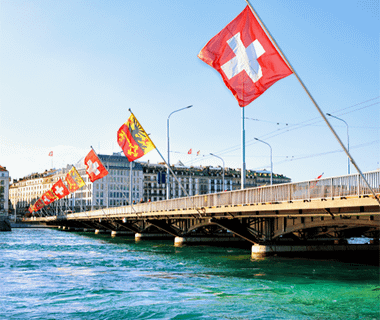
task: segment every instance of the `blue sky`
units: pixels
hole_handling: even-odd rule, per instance
[[[193,104],[192,108],[173,114],[170,119],[170,134],[171,164],[181,161],[186,165],[222,165],[220,160],[208,154],[213,153],[223,158],[227,167],[241,168],[241,111],[236,100],[225,86],[219,74],[196,56],[204,45],[246,7],[245,0],[95,1],[1,0],[0,5],[1,36],[0,41],[0,165],[7,167],[12,178],[20,178],[31,173],[75,163],[87,154],[91,145],[98,153],[107,154],[121,150],[116,141],[116,131],[129,117],[131,109],[163,155],[167,157],[166,125],[168,116],[173,111]],[[252,4],[323,111],[344,119],[349,125],[350,153],[363,172],[380,168],[379,47],[379,2],[374,0],[326,1],[303,1],[291,0],[273,1],[251,0]],[[246,123],[246,169],[270,169],[269,146],[254,140],[254,136],[270,144],[273,151],[273,171],[290,177],[294,182],[316,178],[323,172],[325,177],[347,174],[347,157],[295,77],[291,75],[275,84],[245,109]],[[328,118],[345,145],[347,141],[346,125],[342,121]],[[162,161],[157,151],[152,151],[139,160],[155,162]],[[54,158],[48,157],[50,151],[54,151]],[[351,165],[351,174],[356,171]]]

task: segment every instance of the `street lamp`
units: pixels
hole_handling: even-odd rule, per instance
[[[221,157],[216,155],[212,153],[209,154],[211,155],[218,158],[222,160],[223,165],[222,182],[223,188],[222,186],[222,191],[224,191],[225,181],[225,165],[224,161]]]
[[[335,118],[345,123],[347,127],[347,150],[349,153],[349,129],[348,125],[346,121],[340,118],[330,114],[331,113],[327,113],[325,114],[331,117]],[[347,169],[347,173],[350,174],[350,160],[348,156]]]
[[[174,111],[170,113],[167,119],[167,150],[168,154],[167,159],[167,166],[168,164],[167,170],[166,189],[166,199],[168,200],[170,197],[170,178],[169,180],[170,172],[169,168],[170,166],[170,154],[169,135],[169,119],[172,114],[176,112],[178,112],[185,109],[191,108],[193,105],[191,105]]]
[[[263,143],[269,146],[270,148],[270,152],[271,168],[271,172],[270,183],[272,186],[273,182],[273,169],[272,154],[272,148],[268,143],[257,138],[254,138],[254,139]]]

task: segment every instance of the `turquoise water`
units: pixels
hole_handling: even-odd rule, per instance
[[[273,257],[257,260],[251,259],[249,250],[244,249],[203,246],[175,248],[172,241],[145,241],[136,243],[134,239],[114,238],[108,236],[66,232],[48,229],[14,229],[13,231],[0,233],[0,319],[322,319],[380,319],[380,297],[379,268],[374,266],[328,260],[314,260]]]

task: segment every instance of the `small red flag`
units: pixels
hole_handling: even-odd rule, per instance
[[[189,149],[188,154],[192,154],[192,149]]]
[[[108,174],[108,172],[94,151],[95,150],[91,150],[86,157],[85,156],[84,162],[86,166],[86,172],[88,175],[91,182],[93,182],[97,180],[102,178]]]
[[[199,58],[212,67],[220,73],[225,84],[231,91],[237,100],[240,107],[246,106],[258,97],[277,81],[293,73],[280,55],[256,19],[248,6],[221,31],[208,42],[198,55]]]
[[[325,173],[323,173],[316,178],[316,179],[320,179],[323,175]]]
[[[310,182],[310,188],[313,188],[317,185],[318,181],[314,181]],[[318,176],[315,180],[319,180],[323,175],[325,173],[322,173],[322,174]]]

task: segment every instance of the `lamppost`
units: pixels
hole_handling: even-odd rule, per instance
[[[191,108],[194,105],[190,105],[190,106],[185,107],[174,111],[170,113],[167,119],[167,153],[168,151],[167,162],[168,166],[167,169],[166,188],[166,199],[168,200],[170,197],[170,172],[169,168],[170,164],[170,153],[169,134],[169,121],[170,117],[173,113],[178,112],[185,109]]]
[[[257,138],[254,138],[254,139],[263,143],[269,146],[270,148],[270,152],[271,168],[271,172],[270,183],[272,186],[273,182],[273,169],[272,154],[272,147],[268,143]]]
[[[349,127],[346,121],[340,118],[330,114],[331,113],[327,113],[325,114],[331,117],[335,118],[345,123],[347,127],[347,150],[349,153]],[[347,169],[347,173],[350,174],[350,160],[348,156]]]
[[[223,165],[222,182],[223,188],[222,186],[222,191],[224,191],[225,183],[225,165],[224,161],[221,157],[216,155],[212,153],[209,154],[211,155],[218,158],[222,160]]]

